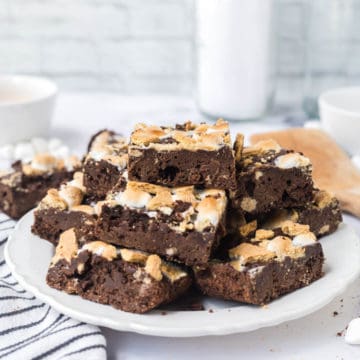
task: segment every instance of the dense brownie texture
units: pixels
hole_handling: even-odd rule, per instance
[[[45,196],[48,189],[59,186],[63,182],[71,178],[75,170],[79,169],[81,165],[79,160],[73,156],[66,159],[62,159],[56,158],[48,154],[37,154],[30,163],[23,163],[18,161],[12,165],[12,170],[1,175],[0,178],[0,210],[14,219],[18,219],[28,211],[36,206],[41,199]]]
[[[342,221],[342,216],[338,200],[325,191],[321,190],[315,190],[313,198],[310,202],[301,206],[289,209],[276,210],[265,216],[261,222],[261,226],[265,228],[274,229],[280,226],[286,220],[291,220],[303,224],[309,225],[310,230],[318,237],[328,235],[336,231],[339,225]]]
[[[312,200],[302,206],[291,208],[274,210],[265,214],[258,214],[254,219],[254,216],[244,216],[243,212],[230,209],[227,214],[227,230],[230,235],[222,243],[227,250],[230,246],[235,246],[242,241],[246,241],[254,235],[256,230],[260,228],[274,230],[279,230],[289,221],[291,221],[309,226],[309,230],[315,234],[318,238],[335,232],[342,221],[342,214],[340,209],[338,200],[327,192],[323,190],[314,189]]]
[[[75,233],[74,229],[68,229],[61,237],[47,275],[47,282],[50,287],[73,294],[77,294],[86,299],[103,304],[108,304],[120,310],[137,313],[143,313],[155,308],[162,304],[169,303],[184,293],[191,285],[191,278],[185,269],[163,261],[160,257],[133,250],[119,248],[101,241],[95,241],[83,243],[78,240],[79,236]]]
[[[274,209],[300,206],[310,201],[312,197],[313,185],[311,174],[312,167],[309,159],[298,153],[288,150],[283,149],[275,142],[270,140],[260,142],[250,147],[244,148],[236,160],[237,171],[236,175],[237,179],[237,189],[230,192],[231,202],[233,208],[238,209],[246,213],[253,214],[265,213]]]
[[[225,215],[227,202],[225,192],[221,190],[198,190],[191,186],[187,187],[170,188],[144,183],[129,181],[126,190],[109,194],[107,200],[97,205],[101,207],[96,228],[96,236],[104,241],[161,255],[173,261],[179,261],[189,265],[207,262],[219,244],[220,240],[225,234]]]
[[[249,242],[242,243],[236,247],[229,250],[228,257],[222,260],[213,260],[205,265],[194,267],[196,283],[204,294],[219,298],[258,305],[263,305],[282,295],[308,285],[322,276],[322,269],[324,258],[321,244],[317,242],[314,234],[308,231],[308,227],[300,224],[289,222],[286,235],[276,235],[272,230],[258,230],[254,238]]]
[[[47,194],[42,200],[34,212],[34,222],[32,226],[32,232],[42,238],[47,240],[56,245],[61,233],[70,228],[75,227],[85,236],[90,239],[93,234],[96,220],[95,208],[96,204],[89,203],[83,184],[83,173],[77,172],[72,180],[61,185],[60,189],[50,189]]]
[[[178,125],[174,128],[168,127],[148,126],[140,123],[132,133],[129,148],[129,180],[147,182],[161,185],[170,186],[200,185],[208,188],[229,189],[235,187],[235,165],[233,151],[231,145],[228,123],[219,119],[214,126],[204,124],[196,125],[190,122],[183,125]]]
[[[119,186],[125,186],[127,179],[127,161],[128,157],[127,153],[128,149],[127,142],[124,138],[112,131],[104,130],[94,135],[91,140],[88,147],[88,153],[84,162],[84,184],[87,190],[87,194],[95,200],[100,200],[104,199],[106,195],[116,184]]]

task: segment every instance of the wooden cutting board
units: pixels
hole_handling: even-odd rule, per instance
[[[302,152],[311,159],[313,166],[313,175],[314,181],[317,187],[327,190],[332,193],[339,199],[342,210],[350,213],[360,218],[360,172],[352,163],[350,159],[347,155],[337,144],[334,140],[321,130],[313,129],[296,128],[280,131],[270,132],[252,135],[250,138],[252,145],[258,141],[271,138],[278,142],[282,147]]]

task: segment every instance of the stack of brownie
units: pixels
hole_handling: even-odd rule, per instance
[[[310,160],[299,153],[283,149],[271,140],[248,147],[243,147],[243,137],[238,134],[234,146],[231,141],[228,123],[219,119],[214,125],[187,123],[173,127],[151,126],[139,123],[134,130],[129,143],[115,132],[104,130],[93,136],[83,163],[82,172],[75,172],[73,179],[49,191],[37,207],[32,231],[57,246],[47,276],[47,282],[52,287],[130,312],[143,313],[182,296],[194,285],[205,295],[247,303],[262,305],[284,294],[307,285],[321,277],[324,257],[321,245],[317,238],[335,231],[342,219],[337,200],[325,192],[315,188],[312,180]]]
[[[59,158],[47,153],[38,153],[30,162],[24,163],[21,161],[16,161],[10,170],[1,172],[0,177],[0,210],[12,218],[17,219],[21,217],[28,211],[36,206],[41,199],[45,196],[48,189],[55,188],[65,181],[70,180],[74,172],[81,169],[81,161],[75,156],[71,156],[64,158]]]

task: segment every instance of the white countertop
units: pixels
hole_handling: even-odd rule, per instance
[[[338,336],[345,328],[352,318],[360,315],[360,278],[342,295],[321,310],[304,318],[273,327],[247,333],[225,336],[193,338],[164,338],[117,332],[109,329],[102,329],[107,339],[109,359],[191,359],[196,358],[219,359],[299,359],[360,359],[360,346],[350,346],[345,343],[343,336]],[[181,122],[189,119],[198,121],[204,118],[196,109],[192,99],[163,96],[122,96],[111,94],[65,94],[59,97],[53,127],[53,135],[59,137],[79,152],[84,152],[89,137],[98,130],[104,128],[114,129],[128,136],[135,122],[150,122],[159,124]],[[246,134],[254,132],[284,127],[280,115],[261,122],[245,123],[231,123],[232,131],[240,131]],[[355,227],[360,236],[360,221],[345,215],[345,221]]]

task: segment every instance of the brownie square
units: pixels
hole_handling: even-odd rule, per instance
[[[290,150],[282,149],[277,143],[272,140],[262,141],[250,147],[245,147],[236,159],[236,174],[237,186],[236,190],[230,192],[231,202],[233,208],[238,209],[248,214],[254,214],[265,213],[274,209],[300,206],[310,201],[312,197],[313,188],[312,173],[312,167],[309,159],[301,154]]]
[[[222,120],[218,120],[215,125],[202,124],[196,125],[190,122],[172,127],[149,126],[144,124],[138,124],[131,136],[129,147],[129,180],[138,181],[168,186],[200,185],[208,188],[229,189],[235,187],[235,163],[231,143],[228,123]]]
[[[88,147],[88,153],[85,159],[83,168],[84,174],[84,184],[87,190],[87,194],[95,200],[103,200],[108,192],[117,184],[119,186],[125,186],[127,179],[128,144],[126,139],[112,131],[106,130],[102,130],[93,136]]]
[[[34,222],[32,226],[32,232],[40,237],[49,241],[57,246],[60,234],[69,228],[76,227],[78,231],[88,238],[92,236],[94,231],[96,219],[96,214],[95,209],[96,203],[89,202],[83,184],[83,173],[77,172],[72,180],[61,185],[60,189],[50,189],[45,197],[41,201],[34,212]]]
[[[61,235],[60,240],[48,271],[47,280],[48,285],[56,289],[72,294],[77,294],[86,299],[103,304],[107,304],[124,311],[138,313],[145,313],[163,304],[168,303],[180,296],[190,287],[192,280],[188,273],[185,269],[162,260],[159,256],[133,250],[121,248],[99,241],[83,242],[74,229],[69,229]]]
[[[220,240],[225,234],[225,218],[227,199],[224,190],[204,189],[197,189],[192,186],[171,188],[145,183],[129,181],[125,190],[111,193],[104,202],[98,204],[100,210],[95,232],[97,237],[104,241],[118,245],[161,255],[173,261],[179,261],[189,265],[207,262],[219,244]]]
[[[326,191],[322,190],[315,190],[312,200],[302,206],[287,209],[283,209],[272,211],[269,215],[262,217],[261,226],[267,229],[275,229],[281,227],[285,221],[289,220],[303,224],[309,225],[309,229],[318,237],[328,235],[336,231],[339,225],[342,221],[342,214],[340,209],[338,200]]]
[[[23,163],[19,160],[12,165],[12,170],[4,173],[0,176],[0,210],[12,218],[18,219],[28,211],[36,206],[41,199],[45,196],[48,189],[59,186],[63,182],[70,179],[75,171],[81,167],[81,163],[77,157],[73,156],[63,159],[57,158],[45,153],[37,154],[31,162],[27,163]]]
[[[290,222],[282,235],[278,235],[272,230],[259,229],[250,241],[242,243],[236,247],[229,250],[227,255],[224,259],[211,261],[207,264],[194,267],[195,281],[202,292],[207,295],[224,299],[258,305],[263,305],[287,293],[308,285],[322,276],[322,269],[324,257],[321,245],[316,239],[315,235],[309,231],[307,226]]]

